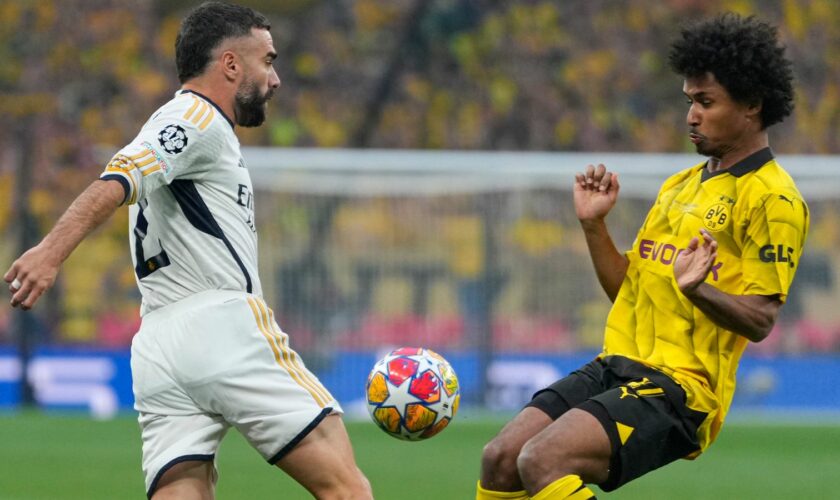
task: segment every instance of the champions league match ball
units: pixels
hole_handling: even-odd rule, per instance
[[[402,440],[415,441],[426,439],[437,435],[451,422],[458,410],[460,395],[458,379],[451,365],[440,355],[430,349],[409,347],[403,347],[393,351],[377,362],[368,376],[366,387],[367,405],[372,419],[386,434]]]

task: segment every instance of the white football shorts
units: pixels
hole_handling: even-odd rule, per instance
[[[205,291],[144,315],[140,330],[133,339],[131,361],[135,407],[139,414],[142,443],[142,465],[147,493],[151,497],[162,474],[177,463],[194,460],[215,462],[215,454],[222,438],[232,425],[272,465],[284,456],[329,414],[343,412],[338,403],[289,346],[288,337],[274,321],[273,313],[260,298],[243,292],[227,291]]]

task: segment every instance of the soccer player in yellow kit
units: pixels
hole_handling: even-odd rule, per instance
[[[585,484],[594,482],[607,492],[679,458],[693,458],[706,449],[717,436],[733,397],[737,364],[749,341],[759,342],[768,335],[786,298],[804,246],[809,224],[808,209],[790,176],[775,161],[766,130],[792,112],[792,67],[777,40],[775,28],[757,20],[729,14],[686,28],[671,47],[670,65],[684,80],[683,91],[688,101],[688,137],[707,160],[666,179],[630,250],[622,255],[616,248],[603,221],[619,195],[618,177],[602,165],[590,166],[575,178],[574,201],[599,281],[614,305],[607,319],[603,352],[593,361],[541,391],[484,449],[477,499],[587,499],[595,496]]]

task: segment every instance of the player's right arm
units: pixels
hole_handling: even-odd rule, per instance
[[[581,224],[599,282],[611,301],[615,300],[629,265],[627,258],[617,249],[607,229],[605,218],[616,202],[620,186],[617,175],[607,171],[604,165],[600,164],[598,166],[588,165],[586,171],[575,176],[574,201],[576,214]]]
[[[14,262],[4,277],[12,294],[11,306],[29,310],[44,292],[52,286],[62,263],[86,236],[105,221],[122,204],[133,204],[178,178],[200,175],[212,166],[222,143],[218,138],[218,127],[213,127],[214,118],[219,119],[213,107],[193,94],[181,94],[160,109],[144,126],[137,137],[114,156],[98,179],[77,198],[42,242],[25,253]]]
[[[111,216],[124,201],[126,193],[120,182],[108,180],[96,180],[72,203],[53,228],[38,245],[28,250],[14,262],[4,276],[3,280],[10,284],[9,288],[12,294],[11,305],[26,310],[33,307],[41,295],[53,285],[61,265],[84,238]],[[17,290],[12,284],[20,286]]]

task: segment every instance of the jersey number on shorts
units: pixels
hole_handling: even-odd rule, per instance
[[[139,203],[139,209],[134,229],[136,264],[135,271],[139,280],[141,280],[155,271],[163,267],[170,265],[170,261],[166,252],[159,241],[161,252],[147,259],[144,255],[143,242],[147,234],[148,226],[148,221],[145,217],[143,212],[148,202],[144,200]]]

